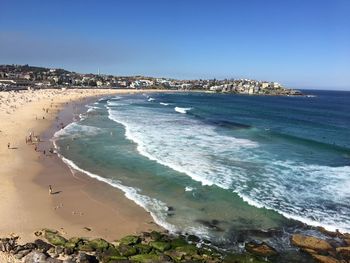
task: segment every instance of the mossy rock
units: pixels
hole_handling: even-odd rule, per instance
[[[171,243],[172,248],[174,248],[187,245],[188,243],[185,239],[181,238],[176,238],[172,240],[171,239],[170,245]]]
[[[172,258],[175,262],[179,262],[179,261],[183,260],[186,254],[187,253],[179,251],[171,250],[167,250],[169,251],[165,251],[164,254]]]
[[[114,247],[110,246],[103,252],[99,255],[99,259],[103,262],[108,262],[112,260],[117,260],[128,259],[125,257],[121,256],[118,250]]]
[[[88,243],[85,243],[78,245],[78,250],[81,251],[87,252],[91,252],[95,251],[95,248],[92,246],[91,246],[90,242],[86,242]]]
[[[140,237],[131,235],[123,237],[120,241],[120,244],[131,245],[137,244],[140,243],[141,240]]]
[[[188,245],[180,246],[175,248],[175,251],[182,252],[186,255],[197,255],[199,251],[197,247],[196,246],[191,244],[186,244]]]
[[[151,246],[159,251],[163,252],[170,249],[171,247],[170,243],[166,242],[158,241],[153,241],[155,242],[150,242],[150,246]]]
[[[251,255],[247,254],[230,254],[226,256],[223,261],[225,263],[265,263],[270,261],[264,261],[266,260],[259,259]]]
[[[127,257],[132,256],[137,254],[137,249],[134,247],[122,244],[117,248],[120,254],[121,255]]]
[[[127,257],[119,256],[113,256],[111,257],[110,257],[109,261],[105,261],[105,262],[110,263],[119,263],[126,262],[130,262]]]
[[[162,239],[163,235],[160,233],[156,231],[152,231],[150,234],[151,239],[155,241],[159,241]]]
[[[95,250],[99,251],[103,251],[107,249],[110,245],[106,240],[99,238],[98,239],[94,239],[89,242],[90,246],[94,248]]]
[[[69,241],[65,243],[64,246],[66,248],[71,249],[75,249],[77,245],[78,244]]]
[[[137,244],[133,246],[138,250],[139,255],[140,254],[146,254],[150,253],[150,252],[152,249],[152,247],[148,245],[144,244]]]
[[[143,263],[147,263],[164,262],[162,257],[161,255],[151,254],[142,254],[140,255],[135,255],[129,258],[134,262]]]
[[[73,243],[77,245],[80,243],[81,243],[85,240],[83,238],[77,237],[73,237],[68,240],[69,243]]]
[[[44,236],[48,241],[50,243],[56,246],[64,246],[67,241],[66,239],[57,233],[57,231],[54,231],[46,229],[44,231]]]

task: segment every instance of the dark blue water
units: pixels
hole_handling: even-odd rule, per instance
[[[59,151],[74,168],[82,170],[123,190],[127,196],[152,213],[157,222],[170,230],[195,233],[207,238],[229,242],[237,231],[275,228],[280,229],[298,225],[294,220],[317,226],[323,226],[331,230],[350,231],[350,92],[308,91],[313,97],[291,97],[245,96],[201,93],[188,93],[128,95],[104,99],[89,106],[89,110],[79,122],[70,125],[56,134]]]

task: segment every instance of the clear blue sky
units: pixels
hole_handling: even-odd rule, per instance
[[[98,66],[102,73],[121,75],[140,75],[161,76],[190,79],[195,78],[219,78],[232,77],[279,81],[289,87],[344,89],[350,89],[350,0],[344,0],[194,0],[161,0],[69,1],[32,1],[0,0],[0,64],[25,64],[64,68],[80,72],[97,72]]]

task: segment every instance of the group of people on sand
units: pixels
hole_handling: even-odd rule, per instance
[[[25,137],[25,140],[26,144],[31,143],[31,144],[40,142],[40,137],[33,134],[35,133],[31,132],[30,132],[28,136]]]

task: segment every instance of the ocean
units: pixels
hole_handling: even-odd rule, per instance
[[[54,138],[55,144],[62,159],[75,170],[83,172],[122,190],[127,197],[146,209],[158,224],[173,232],[194,234],[228,248],[250,238],[256,238],[267,230],[280,231],[278,237],[263,235],[264,240],[270,242],[280,250],[289,248],[288,238],[291,233],[308,230],[303,223],[312,226],[322,226],[329,230],[350,231],[350,92],[309,90],[304,92],[313,96],[282,97],[276,96],[249,96],[228,94],[190,93],[164,93],[125,95],[103,98],[92,104],[86,105],[88,111],[80,116],[80,120],[72,123],[56,133]]]

